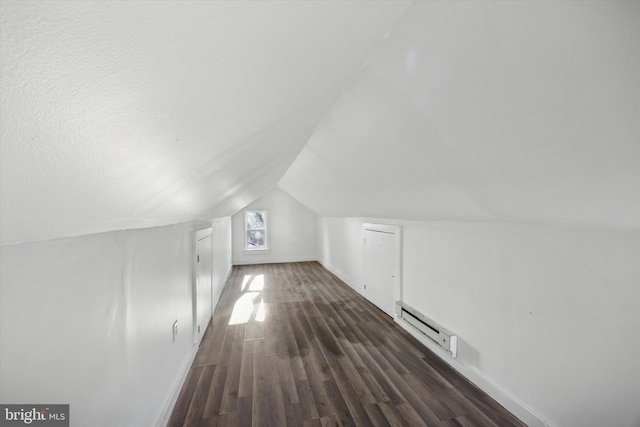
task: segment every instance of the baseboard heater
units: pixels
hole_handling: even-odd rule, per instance
[[[436,343],[447,351],[451,353],[454,358],[457,356],[457,336],[401,301],[396,301],[396,314],[398,318],[404,320],[413,327]]]

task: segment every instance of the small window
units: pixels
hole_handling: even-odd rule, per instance
[[[268,250],[268,218],[267,211],[245,211],[245,227],[246,233],[245,250]]]

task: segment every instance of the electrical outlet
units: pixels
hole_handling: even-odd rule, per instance
[[[173,322],[173,329],[172,327],[173,335],[173,339],[172,337],[173,342],[175,342],[177,334],[178,334],[178,320],[175,320],[174,324]]]

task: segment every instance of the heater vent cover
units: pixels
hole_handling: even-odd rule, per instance
[[[457,336],[422,314],[401,301],[396,301],[396,314],[398,318],[403,320],[421,333],[429,338],[447,351],[451,353],[453,358],[457,356]]]

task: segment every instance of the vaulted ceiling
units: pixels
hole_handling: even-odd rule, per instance
[[[1,1],[1,102],[0,233],[3,244],[136,227],[159,225],[232,214],[274,187],[346,84],[409,5],[403,1],[243,1],[237,2],[215,1]]]
[[[421,220],[443,219],[526,222],[640,229],[640,2],[545,2],[415,2],[381,46],[368,59],[364,68],[344,91],[280,183],[280,187],[319,214],[331,216],[367,216]]]
[[[231,215],[277,185],[321,215],[403,218],[520,221],[640,228],[640,2],[523,2],[281,1],[89,2],[1,1],[0,6],[1,135],[0,170],[0,238],[6,244]]]

